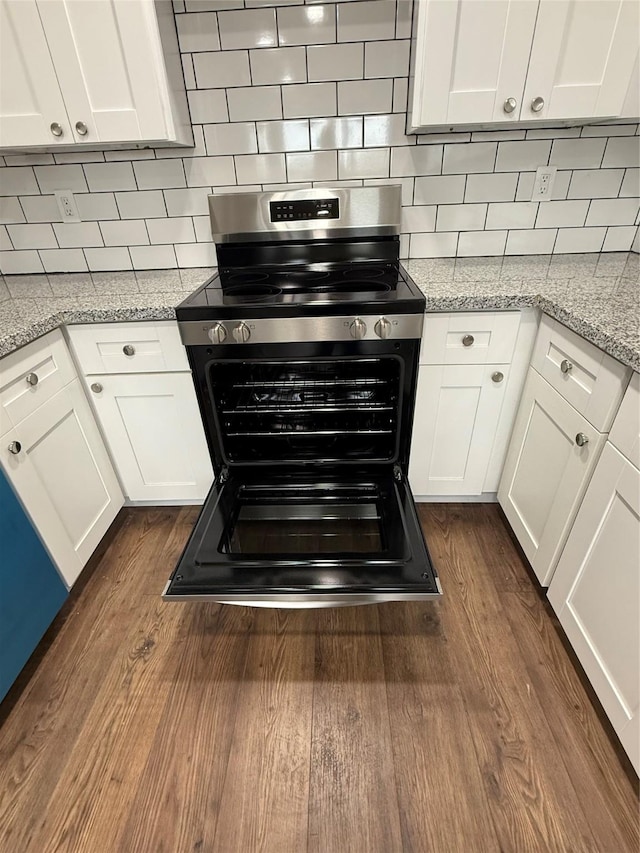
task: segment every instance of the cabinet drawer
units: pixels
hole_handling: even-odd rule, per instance
[[[634,372],[612,426],[609,438],[610,442],[631,462],[640,470],[640,373]]]
[[[56,330],[4,358],[0,363],[0,434],[17,425],[77,376],[74,365],[60,330]]]
[[[543,316],[532,356],[532,366],[578,411],[600,432],[608,432],[621,400],[631,371],[618,361],[551,318]]]
[[[73,350],[84,374],[141,373],[189,370],[186,352],[180,338],[176,321],[156,323],[127,323],[69,326],[68,332]]]
[[[485,312],[426,314],[420,356],[420,364],[502,364],[510,362],[515,346],[520,320],[520,312]]]

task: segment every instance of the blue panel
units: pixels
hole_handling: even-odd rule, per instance
[[[34,530],[1,470],[0,471],[0,700],[4,697],[63,604],[68,593],[49,556]]]

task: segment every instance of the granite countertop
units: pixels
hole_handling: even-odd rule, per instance
[[[640,370],[640,256],[634,253],[605,253],[601,254],[409,260],[404,265],[426,296],[426,311],[497,310],[537,307],[635,370]],[[213,273],[211,269],[174,270],[11,276],[0,279],[0,357],[63,324],[174,319],[176,305]]]

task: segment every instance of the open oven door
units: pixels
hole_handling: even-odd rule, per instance
[[[263,470],[254,475],[224,470],[213,485],[182,556],[162,595],[166,601],[209,601],[267,607],[296,608],[331,607],[391,601],[432,599],[441,596],[441,588],[422,534],[409,484],[399,466],[373,466],[355,471],[318,474],[288,472],[268,474]]]

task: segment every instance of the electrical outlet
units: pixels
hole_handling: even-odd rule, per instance
[[[542,202],[551,200],[554,182],[557,169],[551,166],[544,166],[537,169],[532,194],[532,201],[538,201]]]
[[[59,190],[54,192],[54,196],[63,222],[80,222],[81,220],[79,216],[73,193],[71,190]]]

